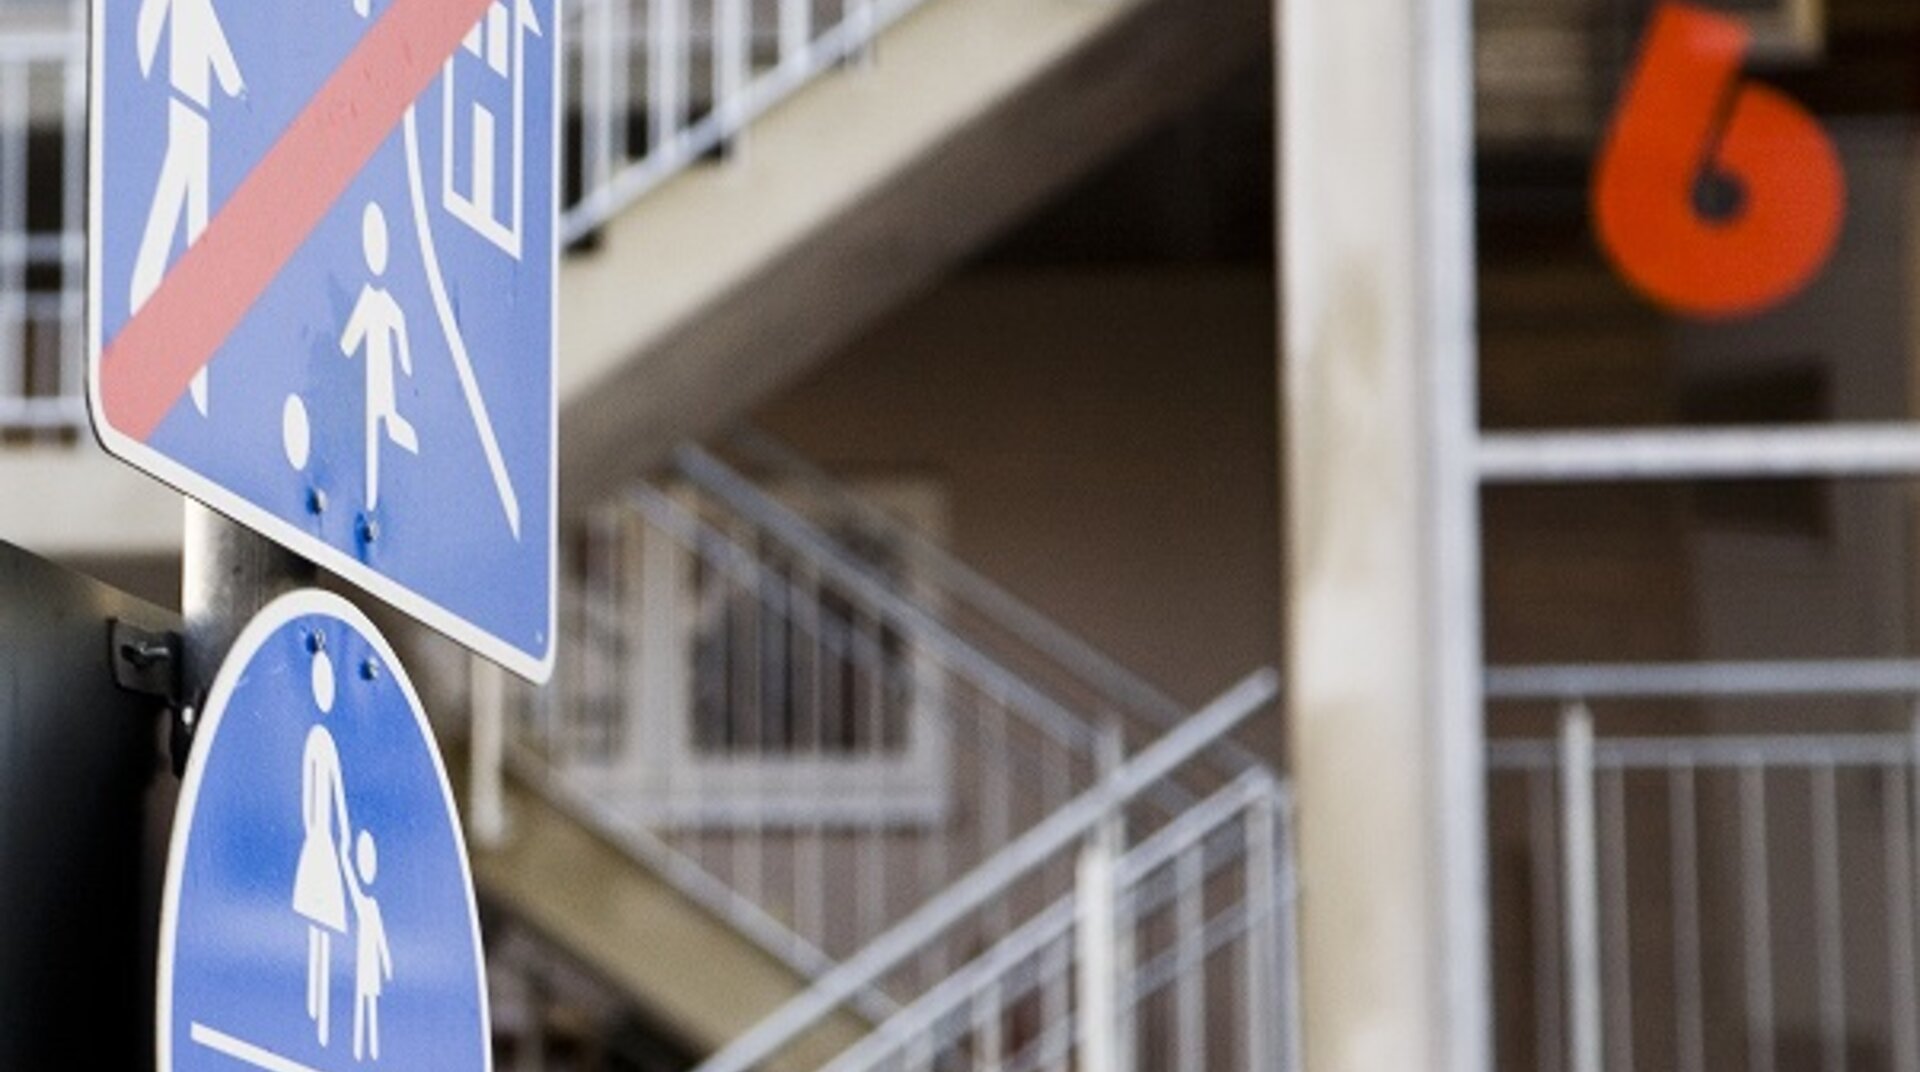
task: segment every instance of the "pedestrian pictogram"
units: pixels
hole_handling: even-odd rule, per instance
[[[479,1072],[491,1066],[482,952],[469,868],[445,772],[420,704],[391,649],[360,613],[335,595],[309,591],[281,597],[247,626],[213,684],[183,780],[168,864],[161,933],[158,1034],[160,1072],[254,1068],[285,1072],[391,1068]]]
[[[557,0],[330,0],[290,6],[227,0],[94,0],[90,406],[107,449],[521,673],[541,681],[551,671],[554,611],[554,284],[556,273]]]
[[[1845,205],[1845,178],[1833,143],[1814,117],[1796,102],[1771,87],[1740,79],[1752,35],[1740,18],[1670,1],[1657,7],[1598,163],[1592,197],[1598,240],[1624,278],[1652,299],[1680,314],[1716,318],[1756,314],[1795,295],[1815,277],[1838,241]]]

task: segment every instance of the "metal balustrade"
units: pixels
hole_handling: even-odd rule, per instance
[[[653,869],[683,882],[796,969],[812,975],[848,955],[1047,818],[1099,779],[1103,739],[1122,757],[1152,738],[1064,706],[941,623],[936,599],[905,577],[886,584],[835,547],[771,538],[761,526],[688,487],[643,486],[590,523],[580,575],[567,586],[560,664],[548,689],[522,692],[519,724],[523,772],[596,825],[617,830]],[[1002,938],[1025,906],[1048,903],[1071,884],[1071,867],[1062,861],[915,964],[921,981],[940,978],[981,946]],[[1133,816],[1147,830],[1166,822],[1228,779],[1196,763],[1144,792]],[[1225,737],[1208,742],[1204,753],[1216,767]]]
[[[1001,679],[1023,682],[1037,703],[1095,714],[1131,748],[1152,740],[1191,714],[1184,706],[957,560],[909,520],[887,512],[868,497],[858,495],[764,433],[745,432],[728,438],[725,451],[739,457],[735,463],[692,443],[676,448],[669,480],[686,486],[710,509],[763,545],[819,564],[843,582],[884,601],[893,586],[912,599],[891,598],[898,615],[916,634],[964,655],[969,664]],[[1265,763],[1230,738],[1209,749],[1201,767],[1162,794],[1171,802],[1192,800],[1192,790],[1214,786]]]
[[[1272,779],[1255,775],[1239,780],[1121,856],[1109,872],[1092,846],[1083,860],[1080,886],[921,997],[825,1067],[830,1072],[976,1067],[1028,1072],[1103,1067],[1264,1072],[1299,1068],[1293,942],[1296,888],[1287,865],[1288,802]],[[1105,1066],[1088,1051],[1111,1047]],[[1111,1008],[1094,994],[1110,986]],[[1111,881],[1103,891],[1090,883],[1103,876]],[[1111,916],[1092,902],[1110,899]]]
[[[794,517],[817,532],[843,532],[838,542],[848,549],[883,548],[905,564],[919,586],[935,595],[931,603],[946,626],[972,640],[1002,664],[1082,710],[1111,713],[1134,736],[1151,738],[1189,715],[1187,707],[1117,661],[1095,649],[987,577],[967,566],[910,521],[863,497],[772,436],[750,428],[727,436],[714,454],[691,444],[677,451],[678,475],[776,531],[792,533]],[[1230,739],[1208,753],[1207,763],[1224,778],[1265,765],[1262,760]],[[767,494],[766,487],[794,491],[785,501]],[[881,564],[859,561],[856,554],[851,565],[873,571]]]
[[[856,995],[876,990],[917,995],[911,1005],[840,1059],[857,1065],[892,1056],[897,1042],[906,1041],[908,1067],[929,1068],[954,1039],[943,1025],[957,995],[975,995],[984,977],[1007,979],[1037,958],[1054,960],[1059,915],[1075,920],[1078,978],[1072,989],[1080,1030],[1067,1029],[1097,1050],[1081,1055],[1078,1067],[1106,1070],[1125,1066],[1116,1041],[1136,1037],[1136,1019],[1177,979],[1177,1020],[1169,1039],[1190,1054],[1218,1025],[1206,1017],[1206,963],[1224,944],[1249,934],[1247,968],[1234,1003],[1263,1011],[1262,1028],[1276,1027],[1275,1011],[1292,1005],[1290,943],[1283,948],[1278,932],[1290,929],[1288,877],[1280,873],[1285,825],[1265,803],[1253,809],[1245,826],[1248,866],[1238,887],[1215,891],[1210,885],[1220,868],[1207,835],[1223,826],[1217,815],[1250,800],[1277,801],[1272,777],[1255,771],[1150,832],[1129,820],[1131,805],[1276,696],[1277,676],[1266,670],[1250,676],[926,902],[700,1066],[698,1072],[745,1072],[781,1057]],[[949,948],[952,935],[979,932],[978,922],[1011,903],[1028,905],[1020,922],[958,972],[927,984],[911,969],[931,951]],[[1078,853],[1069,910],[1056,898],[1028,899],[1022,890]],[[1065,1022],[1063,979],[1044,984],[1036,1009],[1052,1019],[1032,1025],[1021,1051]],[[986,1040],[999,1039],[1003,1061],[1011,1059],[1000,1010],[975,1002],[968,1005]],[[1283,1050],[1263,1043],[1250,1044],[1245,1055],[1254,1068],[1273,1068]],[[1140,855],[1121,854],[1129,835],[1139,836]],[[1170,1036],[1155,1025],[1144,1036],[1158,1046]],[[1208,907],[1225,902],[1245,908],[1237,914]],[[997,999],[1024,998],[1029,987],[1018,987]],[[1283,1036],[1254,1033],[1269,1043]]]
[[[1501,1065],[1564,1072],[1665,1068],[1691,1072],[1720,1068],[1920,1069],[1920,1000],[1915,933],[1920,904],[1920,663],[1902,660],[1496,670],[1488,682],[1496,712],[1517,703],[1548,704],[1558,722],[1554,737],[1498,740],[1490,746],[1490,801],[1498,964],[1496,1014],[1530,1039],[1526,1051],[1506,1054]],[[1631,719],[1632,732],[1595,732]]]
[[[870,55],[877,37],[924,0],[562,0],[563,165],[570,179],[560,226],[561,241],[572,246],[681,170],[740,145],[750,124],[815,79]],[[86,0],[65,0],[68,26],[50,25],[61,5],[49,3],[28,22],[0,21],[0,429],[11,438],[70,437],[84,422],[86,52]]]

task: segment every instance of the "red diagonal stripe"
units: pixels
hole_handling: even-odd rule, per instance
[[[320,222],[483,15],[492,0],[394,0],[386,14],[380,17],[164,278],[151,298],[104,350],[100,364],[102,404],[110,426],[135,439],[146,440],[275,277]]]

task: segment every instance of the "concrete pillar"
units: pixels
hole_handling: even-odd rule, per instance
[[[1477,497],[1471,166],[1470,0],[1279,0],[1283,382],[1291,754],[1299,801],[1305,1050],[1312,1072],[1400,1069],[1478,1072],[1491,1068]]]

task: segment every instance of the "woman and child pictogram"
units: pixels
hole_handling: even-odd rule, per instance
[[[291,907],[309,923],[307,1014],[316,1024],[318,1040],[323,1047],[329,1042],[332,935],[352,933],[355,945],[353,1046],[354,1058],[379,1058],[378,1001],[386,982],[393,978],[394,966],[378,901],[369,891],[378,874],[378,849],[373,835],[365,829],[354,832],[350,824],[342,768],[334,740],[323,721],[334,705],[336,687],[332,661],[316,633],[312,652],[311,685],[320,720],[310,728],[304,746],[301,787],[304,836],[295,875]]]

